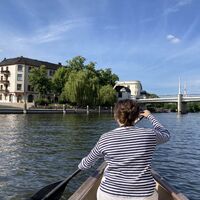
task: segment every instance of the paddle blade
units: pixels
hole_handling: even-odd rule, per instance
[[[59,181],[55,183],[49,185],[43,188],[30,198],[29,200],[59,200],[61,197],[64,191],[66,186],[71,179],[82,170],[78,169],[75,172],[64,180],[63,181]]]
[[[61,197],[64,191],[67,184],[66,182],[65,184],[64,184],[57,189],[56,192],[52,192],[49,196],[48,194],[46,197],[45,196],[43,200],[59,200]]]
[[[40,200],[42,199],[50,192],[63,181],[59,181],[57,182],[56,182],[46,186],[40,190],[36,193],[30,198],[27,200]]]

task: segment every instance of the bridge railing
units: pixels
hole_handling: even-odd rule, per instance
[[[200,94],[183,94],[183,97],[200,97]],[[176,97],[177,95],[178,94],[174,94],[170,95],[159,95],[160,98],[165,98],[170,97],[168,98],[172,97]]]

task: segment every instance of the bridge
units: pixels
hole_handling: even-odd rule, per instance
[[[140,81],[118,81],[114,87],[118,94],[118,99],[124,99],[128,98],[136,100],[140,103],[177,103],[177,112],[180,113],[186,113],[187,111],[187,103],[190,102],[200,102],[200,94],[191,94],[189,95],[187,94],[186,85],[184,87],[184,91],[182,95],[181,90],[181,84],[180,79],[179,77],[179,82],[178,95],[167,95],[161,96],[158,98],[144,98],[146,97],[145,95],[146,91],[143,91],[142,88]]]
[[[177,103],[177,112],[180,113],[186,113],[187,111],[187,103],[190,102],[200,102],[200,95],[184,95],[180,93],[176,96],[167,96],[156,98],[140,98],[136,100],[140,103]],[[136,99],[132,96],[131,97],[132,99]]]

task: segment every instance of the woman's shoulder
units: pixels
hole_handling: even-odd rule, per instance
[[[154,130],[152,128],[142,127],[135,126],[135,130],[137,131],[141,131],[152,132]]]
[[[116,135],[121,133],[121,129],[123,128],[120,127],[118,127],[116,128],[104,133],[104,134],[101,135],[101,138],[114,137]]]

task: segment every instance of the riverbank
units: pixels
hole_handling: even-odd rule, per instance
[[[34,105],[30,103],[29,102],[26,109],[24,108],[24,104],[17,104],[13,106],[12,106],[9,104],[3,104],[5,105],[0,104],[0,114],[44,114],[53,113],[57,114],[76,113],[112,113],[113,111],[113,107],[102,107],[98,106],[94,107],[79,107],[81,108],[74,107],[70,107],[66,108],[65,106],[57,104],[55,104],[48,106],[40,106],[34,107]],[[147,109],[151,111],[153,113],[166,113],[177,112],[177,110],[173,108],[157,107],[148,106],[144,109]],[[197,109],[190,109],[185,113],[192,113],[199,112],[199,110]]]
[[[104,109],[100,110],[94,109],[62,109],[45,109],[39,108],[29,109],[25,110],[21,108],[1,108],[0,110],[0,114],[59,114],[76,113],[112,113],[112,110],[110,109]]]
[[[0,114],[46,114],[50,113],[55,114],[77,113],[112,113],[113,111],[113,107],[107,107],[97,106],[91,107],[87,106],[83,107],[72,106],[61,104],[50,104],[47,106],[36,106],[32,103],[27,103],[26,105],[23,103],[0,103]]]

